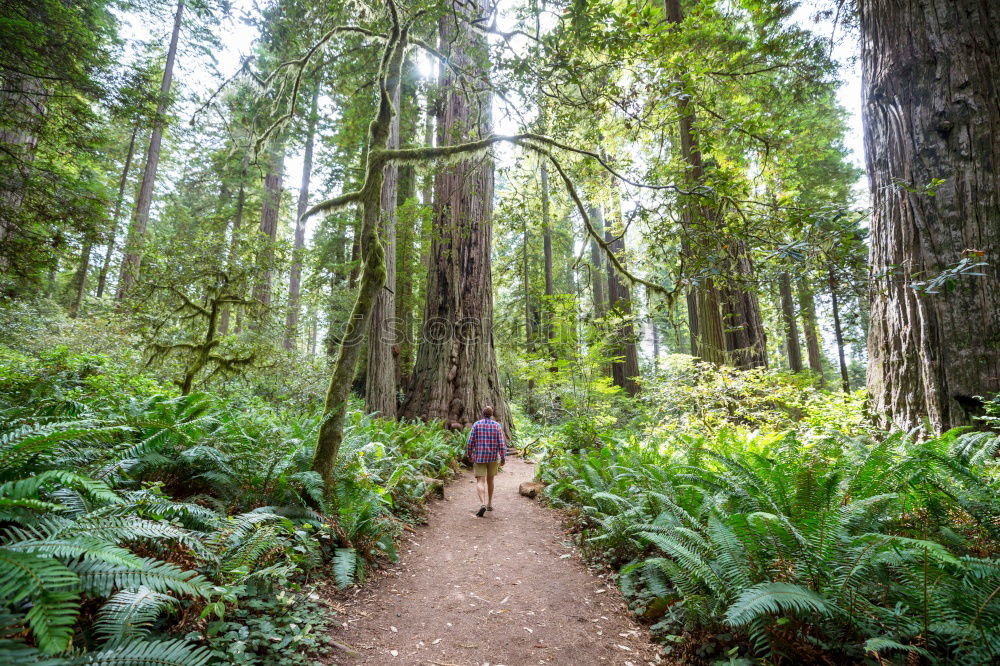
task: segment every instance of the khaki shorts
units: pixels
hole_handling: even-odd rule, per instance
[[[474,475],[477,477],[482,477],[484,476],[490,478],[495,476],[498,472],[500,460],[484,463],[474,463]]]

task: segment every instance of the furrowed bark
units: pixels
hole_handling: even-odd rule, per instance
[[[1000,392],[1000,47],[1000,4],[984,0],[867,0],[859,2],[864,92],[863,117],[868,171],[872,196],[871,253],[871,318],[868,338],[869,360],[867,383],[874,413],[881,415],[884,425],[911,428],[928,420],[933,431],[969,423],[981,408],[979,397]],[[918,292],[909,286],[913,281],[926,280],[959,263],[964,257],[986,263],[982,277],[962,276],[936,294]]]
[[[803,281],[798,284],[798,298],[804,336],[806,341],[807,355],[810,370],[818,375],[820,386],[825,386],[824,371],[815,308],[815,303],[813,293]]]
[[[492,158],[485,154],[439,170],[435,176],[434,221],[422,338],[403,413],[408,418],[437,419],[469,425],[480,417],[481,408],[490,404],[509,435],[512,422],[499,379],[493,340],[493,301],[490,259],[492,236],[492,210],[494,186]],[[438,110],[438,146],[453,146],[471,139],[490,137],[490,96],[487,90],[467,96],[456,82],[452,69],[442,62],[439,76],[442,98]],[[447,58],[463,69],[474,67],[485,75],[488,55],[485,35],[469,27],[467,21],[476,19],[481,11],[478,3],[453,4],[453,11],[464,18],[457,22],[453,16],[443,16],[439,22],[440,42]]]

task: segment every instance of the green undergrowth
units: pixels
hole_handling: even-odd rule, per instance
[[[786,383],[788,379],[756,373],[748,378],[726,369],[726,377],[712,379],[713,390],[679,386],[661,389],[706,405],[700,424],[665,402],[640,410],[640,418],[594,446],[582,447],[560,435],[550,438],[538,470],[549,502],[568,511],[586,556],[612,567],[633,610],[649,623],[669,654],[685,663],[985,664],[1000,659],[1000,487],[996,458],[1000,439],[995,433],[955,430],[933,438],[870,432],[853,398],[834,395],[822,405],[824,392],[809,388],[791,407],[781,402],[781,385],[771,392],[754,389],[764,406],[753,414],[730,391],[748,392],[747,384]]]
[[[338,467],[337,496],[325,499],[320,478],[309,469],[321,416],[313,410],[275,406],[251,392],[222,399],[206,392],[182,396],[128,363],[101,353],[76,353],[59,346],[40,352],[0,345],[0,663],[239,664],[313,663],[329,646],[323,630],[333,615],[316,589],[329,585],[344,588],[362,580],[371,567],[397,559],[395,543],[405,524],[420,520],[424,501],[435,480],[449,475],[462,446],[436,425],[387,423],[367,417],[356,409],[350,414]]]

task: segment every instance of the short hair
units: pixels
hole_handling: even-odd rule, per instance
[[[482,411],[483,418],[491,418],[494,414],[494,410],[492,406],[485,406]]]

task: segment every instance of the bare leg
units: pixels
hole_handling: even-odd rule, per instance
[[[477,492],[481,505],[486,505],[487,489],[487,478],[482,476],[476,476],[476,486]]]
[[[492,499],[494,491],[494,476],[488,476],[487,479],[488,496],[488,500],[487,505],[491,507],[492,505]]]

